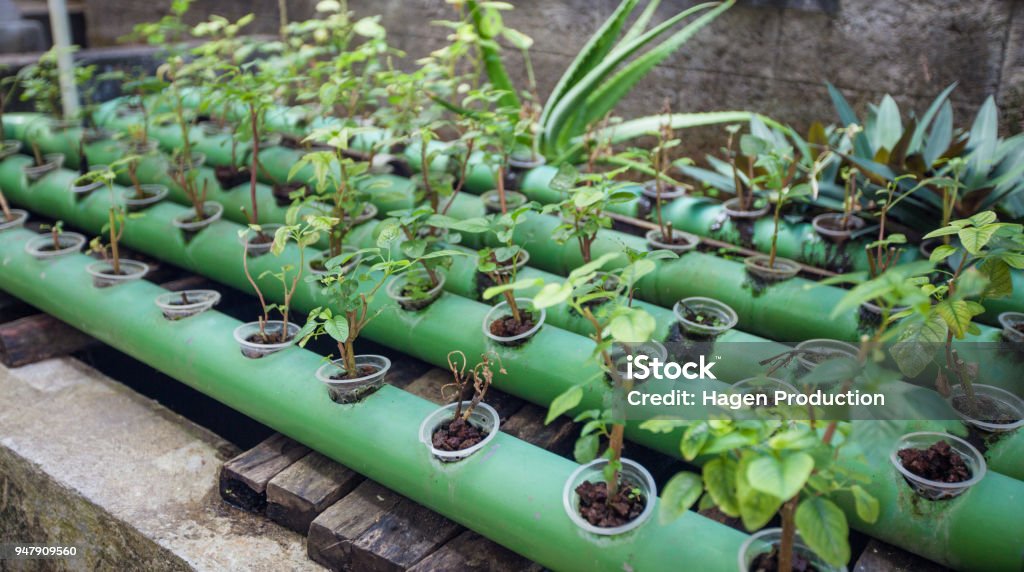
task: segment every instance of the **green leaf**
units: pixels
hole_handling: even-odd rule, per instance
[[[855,501],[855,507],[858,517],[863,521],[867,523],[872,523],[876,522],[880,514],[880,504],[878,500],[859,485],[852,485],[851,492]]]
[[[766,494],[770,494],[783,501],[787,500],[795,496],[805,484],[814,467],[814,460],[809,454],[798,452],[786,456],[781,459],[771,455],[758,458],[750,463],[746,475],[752,487]]]
[[[659,523],[667,524],[677,519],[687,512],[697,501],[703,492],[703,484],[700,476],[691,472],[681,472],[672,477],[661,492],[661,497],[658,503],[659,513]]]
[[[650,339],[657,327],[656,319],[645,311],[638,308],[627,308],[626,311],[618,313],[610,322],[608,326],[608,331],[612,338],[619,342],[636,343],[646,341]]]
[[[685,432],[680,443],[680,449],[683,456],[687,461],[692,461],[700,454],[703,447],[710,437],[709,425],[705,422],[699,422],[689,427]]]
[[[990,258],[985,260],[977,267],[979,272],[988,279],[988,283],[983,293],[983,298],[1001,298],[1009,296],[1013,294],[1013,283],[1010,265],[1003,259]]]
[[[895,100],[887,93],[883,98],[877,110],[872,139],[872,145],[874,149],[886,149],[891,151],[899,141],[903,132],[903,128],[899,110]]]
[[[948,151],[952,142],[953,132],[953,118],[952,107],[948,100],[942,104],[941,109],[929,134],[928,140],[923,153],[923,156],[926,166],[931,167],[941,157]],[[924,129],[924,123],[918,125],[918,129]]]
[[[661,127],[666,124],[666,119],[671,129],[680,129],[712,125],[724,123],[737,123],[746,122],[755,117],[765,118],[746,111],[721,111],[717,112],[691,113],[676,113],[667,117],[663,115],[655,115],[638,118],[595,130],[594,135],[596,140],[608,140],[614,144],[649,135],[656,135]]]
[[[335,340],[342,342],[346,341],[349,335],[349,325],[345,315],[338,315],[325,321],[324,324],[324,330]]]
[[[934,249],[928,260],[935,263],[937,263],[947,258],[957,252],[956,247],[949,245],[940,245]]]
[[[998,221],[997,216],[993,211],[983,211],[978,213],[977,213],[967,219],[974,227],[981,227]]]
[[[723,513],[732,517],[740,517],[740,512],[736,492],[736,462],[723,456],[707,462],[703,468],[703,478],[705,489]]]
[[[562,283],[558,284],[546,284],[536,295],[533,300],[535,308],[540,309],[551,307],[563,303],[568,300],[572,293],[572,287],[567,283]]]
[[[975,310],[969,303],[963,300],[953,300],[947,299],[937,304],[933,308],[935,313],[941,317],[957,339],[962,339],[966,334],[971,322],[972,317],[981,312],[971,311]]]
[[[752,487],[747,476],[749,465],[757,456],[753,453],[747,452],[741,459],[736,472],[737,499],[741,518],[746,530],[758,530],[767,524],[774,516],[782,505],[783,501],[774,496],[757,490]]]
[[[588,463],[596,458],[600,442],[598,434],[592,433],[581,437],[576,441],[574,449],[574,457],[577,463],[583,464]]]
[[[583,394],[583,388],[580,384],[571,387],[555,398],[550,405],[547,417],[544,424],[549,424],[555,419],[579,405],[582,400]]]
[[[795,513],[795,521],[799,532],[807,546],[828,563],[837,567],[846,565],[850,558],[849,533],[846,517],[842,510],[831,501],[823,497],[817,496],[802,500]]]
[[[998,228],[994,224],[982,227],[966,227],[959,230],[957,234],[965,249],[970,253],[976,255],[985,247],[994,235]]]
[[[931,362],[936,348],[946,340],[948,329],[946,322],[936,313],[930,313],[925,321],[908,325],[902,332],[898,341],[892,345],[889,351],[903,375],[910,377],[915,377],[925,370]]]

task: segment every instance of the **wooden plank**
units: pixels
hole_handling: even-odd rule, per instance
[[[222,466],[219,482],[220,496],[229,503],[244,510],[260,513],[265,510],[267,502],[266,487],[272,478],[307,454],[310,450],[305,446],[281,434],[275,434],[257,446],[227,462]]]
[[[314,519],[335,502],[350,492],[364,480],[363,476],[340,464],[316,452],[311,452],[273,477],[268,483],[266,489],[267,506],[266,511],[267,517],[290,529],[305,535]]]
[[[0,325],[0,362],[9,367],[19,367],[48,359],[67,355],[87,348],[97,342],[90,336],[47,314],[35,314]]]
[[[544,567],[470,530],[466,530],[455,538],[433,553],[427,556],[410,569],[409,572],[457,572],[468,571],[491,572],[541,572]]]
[[[392,366],[386,378],[387,383],[393,386],[404,389],[411,383],[434,368],[430,364],[417,359],[405,356],[392,358]]]
[[[350,569],[365,572],[394,572],[406,570],[465,530],[462,526],[421,505],[403,497],[397,504],[352,542]]]
[[[571,458],[572,452],[578,431],[573,422],[564,416],[554,420],[550,425],[544,425],[547,410],[533,404],[526,404],[517,413],[509,418],[501,427],[502,431],[529,443],[559,455]]]
[[[307,543],[307,551],[310,559],[332,570],[351,570],[352,543],[364,532],[385,516],[388,511],[400,502],[402,497],[372,480],[366,480],[350,493],[321,513],[310,525]]]
[[[853,568],[854,572],[946,572],[950,569],[899,548],[875,539],[871,539]]]

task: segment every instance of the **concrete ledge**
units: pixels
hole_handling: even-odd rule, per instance
[[[0,542],[22,542],[78,545],[81,557],[62,561],[46,561],[47,569],[68,570],[122,569],[171,570],[322,570],[306,558],[303,538],[260,517],[230,508],[220,500],[217,490],[217,473],[223,461],[239,453],[236,448],[214,435],[69,357],[15,369],[0,368],[0,484]],[[0,569],[36,570],[42,561],[3,561]]]

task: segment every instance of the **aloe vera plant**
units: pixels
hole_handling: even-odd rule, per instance
[[[627,30],[626,23],[637,11],[641,0],[623,0],[586,44],[563,74],[543,106],[538,121],[536,139],[533,143],[545,156],[556,163],[575,155],[582,149],[583,135],[594,125],[599,122],[657,65],[679,49],[700,30],[732,6],[735,0],[699,4],[678,13],[652,28],[646,29],[661,1],[650,0]],[[501,105],[518,109],[522,106],[501,59],[499,36],[514,44],[501,20],[499,11],[504,3],[467,0],[466,8],[479,38],[483,64],[491,84],[497,89],[507,91]],[[748,120],[752,113],[734,112],[672,114],[670,124],[673,129],[709,124]],[[657,132],[664,119],[656,115],[607,128],[613,132],[616,142]],[[666,38],[661,37],[689,18],[696,16],[693,20]]]

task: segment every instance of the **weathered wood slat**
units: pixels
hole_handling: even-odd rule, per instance
[[[870,540],[853,568],[853,572],[948,572],[950,569],[906,551],[878,540]]]
[[[43,360],[67,355],[84,349],[96,343],[94,338],[47,314],[35,314],[0,325],[0,362],[9,367],[18,367],[38,362]]]
[[[466,530],[436,551],[427,556],[410,569],[409,572],[461,572],[468,571],[491,572],[541,572],[543,567],[516,553],[505,548],[470,530]]]
[[[366,480],[347,495],[320,514],[310,525],[307,543],[308,557],[331,570],[351,570],[352,543],[364,532],[385,516],[388,511],[398,504],[402,497],[372,480]]]
[[[396,505],[352,542],[351,569],[363,572],[393,572],[404,571],[451,540],[465,529],[460,525],[423,506],[403,497]]]
[[[232,459],[223,465],[220,475],[219,486],[221,497],[226,501],[240,508],[253,512],[262,512],[266,509],[267,501],[266,488],[270,480],[282,471],[309,453],[309,448],[281,434],[275,434],[252,449]]]
[[[314,519],[331,505],[350,492],[364,480],[363,476],[340,464],[316,452],[311,452],[273,477],[268,483],[266,489],[267,506],[266,511],[267,517],[290,529],[305,535]]]
[[[577,429],[571,420],[563,416],[546,425],[544,423],[547,412],[544,408],[531,404],[526,405],[502,424],[501,430],[513,436],[554,453],[563,456],[570,457],[577,435]]]

